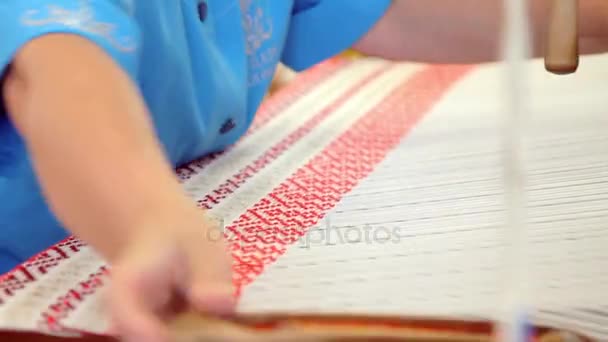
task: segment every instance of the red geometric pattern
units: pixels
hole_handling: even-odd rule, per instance
[[[307,134],[362,88],[378,77],[389,69],[391,65],[387,65],[377,70],[355,84],[349,89],[340,95],[340,97],[316,114],[277,144],[271,147],[261,156],[251,164],[228,179],[217,188],[206,195],[198,201],[199,206],[203,208],[210,209],[219,203],[241,186],[250,178],[270,164],[274,160],[280,156],[299,140]]]
[[[279,113],[317,85],[334,74],[349,63],[348,59],[336,58],[319,64],[305,73],[299,74],[294,82],[282,89],[274,96],[269,98],[263,102],[247,134],[248,135],[262,127]],[[71,236],[64,241],[35,256],[22,265],[0,277],[0,305],[4,303],[6,297],[14,295],[18,290],[23,289],[26,285],[35,281],[39,275],[46,274],[48,270],[52,268],[78,251],[85,243]],[[183,180],[188,179],[193,174],[198,172],[218,156],[218,154],[203,158],[188,165],[177,169],[178,176]]]
[[[274,96],[270,97],[262,102],[257,112],[249,129],[244,136],[247,136],[258,130],[301,97],[323,81],[329,78],[348,64],[350,60],[343,58],[336,58],[319,64],[306,72],[297,75],[295,79],[287,86],[277,91]],[[198,173],[219,156],[230,151],[238,142],[233,146],[229,147],[226,151],[209,155],[180,167],[176,171],[179,179],[183,181],[188,179],[193,175]]]
[[[85,245],[83,242],[73,237],[71,237],[41,253],[37,255],[25,263],[8,273],[0,277],[0,306],[4,303],[7,297],[15,295],[20,290],[24,289],[27,285],[36,281],[41,276],[45,274],[61,262],[69,258],[73,255],[80,251],[80,248]]]
[[[85,280],[79,283],[75,288],[68,291],[65,295],[58,298],[57,302],[49,307],[47,311],[42,313],[42,318],[39,322],[39,328],[46,331],[55,332],[66,331],[65,327],[60,324],[60,320],[67,318],[69,314],[75,310],[79,304],[85,300],[85,298],[93,294],[104,285],[104,280],[109,274],[109,270],[104,266],[97,272],[92,274]]]
[[[328,146],[327,148],[237,219],[227,230],[233,234],[231,246],[236,263],[235,272],[235,283],[239,291],[261,274],[266,266],[275,261],[285,252],[288,246],[296,242],[330,210],[361,180],[366,177],[385,156],[442,96],[448,88],[468,72],[471,67],[433,66],[420,72],[408,80]]]
[[[289,245],[297,241],[330,210],[362,179],[366,177],[419,119],[436,103],[452,84],[469,71],[472,67],[434,66],[423,70],[408,80],[376,107],[370,111],[314,158],[242,215],[228,229],[231,233],[231,247],[236,262],[234,282],[239,289],[253,281],[269,264],[277,260],[286,250]],[[75,238],[71,238],[37,256],[19,268],[0,278],[0,306],[4,297],[11,296],[62,261],[77,253],[84,244]],[[56,303],[41,314],[40,329],[65,330],[61,323],[86,298],[95,293],[109,273],[103,266],[100,270],[57,299]],[[327,110],[316,115],[303,126],[272,148],[257,162],[233,176],[231,180],[217,190],[221,192],[232,192],[253,173],[257,172],[284,151],[332,111]],[[252,130],[259,128],[288,105],[295,98],[306,92],[322,79],[339,69],[339,63],[318,66],[326,69],[316,74],[310,73],[309,85],[301,81],[300,93],[293,89],[282,96],[276,96],[274,104],[268,100],[263,110],[252,126]],[[209,207],[226,196],[222,195],[216,198],[203,200],[202,206]],[[187,170],[181,172],[183,180],[193,173]],[[210,161],[192,167],[197,172]],[[290,102],[281,98],[293,94]],[[346,96],[337,101],[346,101]]]
[[[327,106],[280,142],[273,146],[262,156],[246,168],[232,177],[198,202],[200,205],[208,209],[210,209],[245,183],[248,179],[261,170],[277,157],[310,131],[337,108],[349,99],[355,93],[380,75],[388,70],[390,65],[378,69],[355,84],[332,103]],[[72,304],[82,301],[84,297],[93,294],[87,287],[88,293],[82,293],[74,289],[70,289],[67,295],[60,297],[50,310],[43,313],[42,318],[43,320],[41,324],[48,324],[50,329],[56,330],[62,329],[60,324],[62,320],[66,318],[72,310]],[[103,282],[103,279],[99,277],[94,280],[97,282]],[[326,70],[329,72],[335,72],[334,68]],[[105,272],[100,272],[101,276],[105,275]],[[66,303],[67,298],[71,300]],[[288,102],[282,102],[283,105]]]

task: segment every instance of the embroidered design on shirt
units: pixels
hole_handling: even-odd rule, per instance
[[[273,32],[273,23],[271,19],[265,15],[264,10],[258,6],[254,8],[253,4],[254,0],[240,0],[243,13],[243,24],[246,35],[246,53],[249,55],[255,54],[267,40],[271,39]]]
[[[243,27],[246,39],[245,46],[248,57],[249,70],[248,81],[248,86],[251,87],[257,86],[269,81],[273,77],[280,54],[278,47],[273,44],[265,47],[265,43],[273,38],[274,28],[274,22],[269,10],[269,2],[264,0],[240,0],[240,3],[243,15]],[[276,0],[270,0],[271,2]]]
[[[136,50],[136,42],[130,37],[123,37],[117,38],[117,26],[114,24],[96,21],[93,9],[89,6],[88,1],[81,0],[79,8],[72,10],[64,8],[58,5],[48,5],[46,11],[38,9],[31,9],[26,11],[23,15],[21,19],[22,24],[26,26],[43,26],[53,24],[58,24],[78,29],[102,37],[106,40],[115,48],[123,52],[132,52]]]

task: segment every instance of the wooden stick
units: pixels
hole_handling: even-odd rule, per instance
[[[548,31],[547,44],[545,54],[545,67],[547,71],[557,74],[568,74],[576,72],[579,64],[578,35],[578,0],[553,0],[552,9],[550,14]]]
[[[492,321],[464,321],[425,317],[407,317],[340,315],[293,315],[277,313],[273,315],[246,315],[225,319],[214,318],[192,312],[177,316],[170,324],[171,342],[347,342],[374,342],[499,342]],[[98,335],[87,335],[70,338],[46,335],[22,331],[0,331],[0,341],[5,342],[120,342],[117,337]],[[593,340],[565,331],[557,330],[549,327],[533,326],[531,331],[536,342],[592,342]]]

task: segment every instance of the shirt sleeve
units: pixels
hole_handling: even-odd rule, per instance
[[[303,70],[336,55],[349,48],[367,33],[385,13],[393,0],[296,0],[294,6],[289,30],[282,58],[284,64],[297,71]]]
[[[136,77],[137,70],[139,35],[138,27],[130,15],[131,7],[131,0],[1,0],[0,5],[0,31],[2,35],[0,42],[0,78],[5,72],[18,50],[27,43],[36,38],[47,34],[60,33],[74,34],[90,40],[106,52],[132,77]]]

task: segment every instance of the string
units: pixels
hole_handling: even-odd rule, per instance
[[[502,318],[499,323],[498,330],[503,341],[524,341],[528,339],[527,330],[529,294],[528,253],[525,212],[525,171],[523,157],[523,143],[522,138],[523,122],[526,117],[527,89],[525,66],[530,54],[530,42],[528,22],[527,0],[505,0],[505,26],[504,49],[506,92],[505,120],[503,130],[503,157],[506,216],[506,223],[503,231],[506,245],[505,252],[505,278],[503,283],[506,287],[504,293]]]

